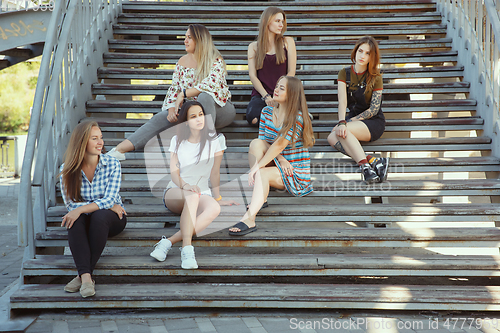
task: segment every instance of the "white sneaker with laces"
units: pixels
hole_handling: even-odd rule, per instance
[[[171,241],[169,240],[164,236],[162,236],[162,239],[156,244],[155,245],[155,249],[149,255],[159,261],[165,261],[168,251],[171,249],[172,245]]]
[[[116,150],[116,147],[114,147],[105,155],[108,155],[114,157],[120,161],[126,160],[126,158],[125,154],[120,152]]]
[[[184,246],[181,250],[181,267],[184,269],[197,269],[198,267],[195,257],[194,248],[192,245]]]

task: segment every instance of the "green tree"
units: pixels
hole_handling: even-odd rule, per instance
[[[0,71],[0,132],[13,132],[26,131],[29,125],[30,111],[33,101],[39,68],[39,61],[19,63]]]

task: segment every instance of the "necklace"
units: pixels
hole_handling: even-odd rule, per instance
[[[359,88],[364,88],[365,86],[366,77],[368,72],[369,71],[365,70],[362,75],[360,79],[359,76],[359,74],[355,71],[354,71],[358,80],[357,86],[361,87]]]
[[[352,82],[349,86],[349,89],[352,95],[352,91],[356,90],[359,88],[363,89],[366,85],[366,79],[368,71],[366,69],[365,71],[360,78],[354,67],[353,65],[352,70],[356,76],[357,80],[357,82],[356,84],[352,84]]]

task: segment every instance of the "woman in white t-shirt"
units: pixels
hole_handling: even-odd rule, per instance
[[[164,237],[155,245],[155,249],[150,255],[160,261],[164,261],[168,252],[173,244],[179,241],[184,242],[181,251],[181,268],[186,269],[198,269],[193,247],[191,244],[192,236],[204,230],[220,213],[220,205],[227,205],[238,204],[233,201],[223,201],[219,191],[220,177],[220,166],[226,145],[224,135],[216,133],[212,126],[207,123],[212,121],[205,116],[205,111],[201,103],[194,101],[188,101],[183,104],[178,116],[177,134],[172,138],[169,151],[171,155],[170,164],[171,177],[172,179],[165,190],[163,200],[166,207],[171,211],[180,215],[180,231],[168,238]],[[208,186],[209,179],[213,189]]]

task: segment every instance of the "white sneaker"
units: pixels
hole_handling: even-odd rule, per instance
[[[188,245],[190,246],[186,246],[181,249],[181,262],[182,260],[181,267],[184,269],[197,269],[198,267],[195,257],[194,248],[192,245]]]
[[[116,147],[114,147],[105,155],[108,155],[114,157],[120,161],[126,160],[125,154],[120,152],[116,150]]]
[[[171,249],[172,245],[171,241],[169,240],[164,236],[162,236],[162,239],[156,244],[155,245],[155,249],[150,254],[150,256],[158,260],[159,261],[165,261],[168,251]]]

